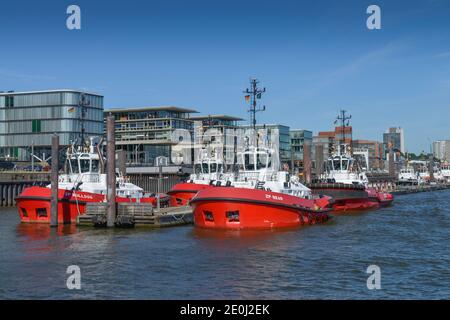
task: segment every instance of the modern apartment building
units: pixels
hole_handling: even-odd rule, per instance
[[[237,149],[237,141],[236,137],[239,133],[235,130],[239,128],[239,122],[245,120],[241,118],[227,115],[207,115],[203,116],[192,116],[191,119],[194,120],[195,125],[194,138],[194,143],[195,151],[199,151],[204,148],[207,143],[216,150],[219,154],[215,155],[223,159],[227,169],[231,169],[236,160],[235,156],[235,152]],[[201,153],[194,153],[199,157]]]
[[[404,130],[401,127],[390,127],[383,135],[383,142],[385,150],[386,153],[389,148],[390,145],[394,150],[397,150],[401,152],[401,153],[405,153]]]
[[[115,129],[116,147],[125,151],[126,157],[128,164],[134,164],[154,166],[156,157],[161,156],[168,157],[172,164],[174,160],[172,153],[175,146],[181,143],[191,146],[193,137],[194,121],[189,117],[193,113],[197,113],[196,110],[171,106],[156,106],[154,107],[124,108],[116,109],[109,109],[104,112],[105,117],[111,113],[115,118]]]
[[[256,124],[256,130],[265,129],[267,133],[268,137],[267,137],[271,142],[273,133],[278,135],[278,139],[277,141],[280,165],[283,166],[290,166],[291,160],[291,145],[290,130],[289,126],[278,124]],[[246,129],[250,129],[253,127],[250,125],[244,125],[240,127]]]
[[[45,154],[49,156],[51,149],[51,137],[55,132],[59,135],[60,145],[65,146],[82,137],[103,135],[103,95],[68,89],[54,90],[19,92],[10,91],[6,92],[0,92],[0,158],[17,161],[29,161],[31,157],[31,150],[33,145],[35,155],[41,157]]]
[[[433,142],[433,153],[434,157],[442,161],[450,162],[450,140],[439,140]]]
[[[307,144],[312,145],[313,136],[312,131],[300,129],[290,129],[291,155],[291,163],[292,161],[291,167],[293,164],[294,171],[303,171],[303,165],[304,145]]]
[[[314,159],[315,157],[315,150],[317,145],[321,145],[323,149],[323,158],[325,161],[338,146],[340,144],[344,143],[350,145],[352,144],[352,126],[341,127],[343,126],[337,126],[334,131],[322,131],[317,133],[319,134],[313,137],[313,146],[311,152]]]
[[[383,161],[383,144],[377,141],[357,139],[352,142],[354,152],[355,151],[359,150],[363,151],[367,150],[368,154],[368,170],[376,170],[384,168]]]

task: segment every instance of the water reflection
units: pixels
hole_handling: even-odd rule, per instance
[[[16,232],[19,237],[24,238],[31,241],[34,240],[41,240],[48,239],[52,236],[64,236],[74,234],[77,232],[77,226],[74,224],[69,224],[59,225],[55,228],[50,228],[48,224],[40,223],[31,224],[29,223],[19,223],[16,228]]]

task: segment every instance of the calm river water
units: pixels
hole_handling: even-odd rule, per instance
[[[393,207],[370,212],[337,216],[328,223],[294,230],[254,232],[221,232],[197,229],[191,226],[151,230],[110,230],[62,226],[53,231],[47,226],[20,224],[15,208],[0,210],[0,298],[75,299],[113,298],[126,299],[323,299],[412,299],[450,299],[450,190],[444,191],[398,196]],[[66,286],[66,270],[69,265],[78,265],[81,270],[81,290],[69,290]],[[366,283],[368,276],[366,270],[369,265],[378,265],[381,270],[381,290],[368,290]]]

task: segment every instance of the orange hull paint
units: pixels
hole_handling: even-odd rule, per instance
[[[24,190],[16,199],[17,206],[19,213],[21,222],[36,223],[50,223],[51,203],[51,189],[43,187],[31,187]],[[105,195],[79,191],[75,192],[68,190],[59,189],[58,192],[58,222],[62,224],[76,222],[77,216],[85,213],[86,207],[86,203],[91,202],[104,202]],[[151,203],[154,207],[156,203],[156,198],[152,197],[141,198],[139,202],[146,203]],[[136,199],[116,197],[116,202],[136,202]]]
[[[174,185],[171,190],[167,193],[170,197],[170,206],[184,206],[188,205],[190,200],[196,195],[198,191],[208,188],[211,188],[212,186],[207,184],[185,183],[179,183]]]
[[[387,206],[393,203],[393,196],[386,192],[380,192],[372,188],[367,188],[363,191],[364,197],[356,197],[352,195],[352,197],[335,199],[333,205],[333,212],[340,213],[348,211],[355,211],[372,210]],[[328,190],[339,190],[339,188],[335,189],[331,188]],[[362,191],[358,191],[354,192],[357,194]],[[344,191],[349,192],[348,189],[344,189]]]
[[[190,201],[194,211],[194,223],[197,227],[217,229],[256,229],[287,228],[324,222],[329,218],[326,198],[320,199],[320,202],[313,200],[300,198],[279,193],[254,189],[250,189],[223,187],[215,187],[199,191],[195,197]],[[324,206],[319,208],[319,203]]]

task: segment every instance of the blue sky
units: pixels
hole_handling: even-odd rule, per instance
[[[257,77],[268,90],[263,99],[268,111],[258,115],[258,122],[287,124],[292,127],[309,129],[314,132],[331,129],[339,108],[347,109],[353,116],[354,137],[381,140],[383,131],[390,126],[404,127],[407,151],[429,150],[429,140],[450,138],[450,1],[440,0],[405,1],[321,1],[248,0],[244,1],[189,0],[111,1],[15,1],[3,2],[0,24],[1,51],[0,56],[0,90],[28,90],[66,88],[82,89],[98,92],[105,96],[105,107],[127,107],[157,105],[174,105],[194,108],[205,114],[224,113],[249,118],[242,91],[248,86],[249,77]],[[369,31],[366,27],[366,7],[374,3],[381,7],[382,30]],[[81,7],[82,29],[71,31],[66,28],[66,9],[72,3]]]

